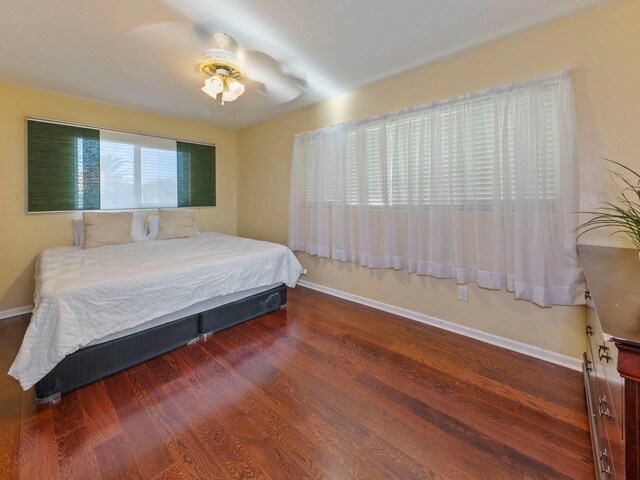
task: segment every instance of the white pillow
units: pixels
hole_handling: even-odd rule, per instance
[[[148,232],[147,239],[152,240],[156,240],[159,232],[159,223],[160,217],[157,215],[153,216],[148,216]],[[194,225],[196,237],[200,235],[200,232],[197,225],[197,222],[194,216]]]
[[[157,238],[159,240],[186,238],[195,237],[195,220],[193,211],[185,210],[169,210],[161,209],[159,212],[159,232]]]
[[[148,240],[145,225],[145,212],[134,212],[132,220],[131,235],[134,242]],[[74,245],[83,249],[84,246],[84,223],[83,219],[73,219]]]

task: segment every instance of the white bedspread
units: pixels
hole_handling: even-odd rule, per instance
[[[35,308],[19,352],[8,374],[18,379],[25,390],[31,387],[51,370],[67,355],[97,339],[187,307],[203,300],[248,289],[279,283],[294,287],[303,269],[287,246],[210,232],[206,232],[195,238],[141,242],[83,250],[76,247],[53,248],[43,251],[37,260],[36,275]]]

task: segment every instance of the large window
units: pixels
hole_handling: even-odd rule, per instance
[[[573,97],[569,72],[552,76],[349,123],[327,127],[294,136],[289,213],[289,248],[337,260],[356,262],[371,268],[391,268],[444,278],[455,278],[460,284],[473,281],[486,288],[504,288],[541,305],[580,303],[581,274],[575,248],[578,165],[575,154]]]
[[[215,206],[215,147],[150,136],[107,130],[100,130],[32,119],[28,119],[28,207],[30,212],[78,210],[99,210],[170,207]]]

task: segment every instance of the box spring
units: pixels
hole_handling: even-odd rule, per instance
[[[220,331],[261,315],[278,309],[285,305],[287,300],[287,287],[283,284],[274,288],[237,301],[232,302],[210,310],[200,313],[199,318],[199,331],[201,335],[206,335]]]
[[[85,347],[67,356],[50,372],[36,384],[36,403],[45,403],[56,399],[64,394],[122,371],[187,344],[201,336],[222,330],[280,308],[286,304],[286,286],[282,284],[269,290],[196,314],[103,343]]]

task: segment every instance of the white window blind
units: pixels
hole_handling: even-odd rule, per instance
[[[580,275],[572,226],[576,226],[577,199],[573,99],[569,72],[564,73],[347,124],[341,124],[294,136],[291,182],[289,246],[293,249],[376,268],[407,268],[410,272],[455,278],[460,282],[475,281],[488,288],[505,288],[541,305],[578,303]]]
[[[515,92],[510,96],[487,96],[420,112],[344,127],[343,172],[339,172],[339,165],[325,161],[327,155],[336,155],[331,149],[340,148],[335,143],[319,141],[316,134],[304,135],[300,140],[304,149],[302,160],[305,165],[305,197],[307,201],[340,201],[343,195],[351,205],[457,205],[489,203],[496,198],[515,197],[515,168],[514,141],[524,135],[528,141],[531,133],[516,130],[523,120],[515,115],[539,115],[543,126],[544,135],[535,138],[537,151],[535,188],[527,190],[527,197],[550,199],[557,197],[559,142],[558,119],[554,113],[557,106],[557,84],[552,82],[543,87],[539,111],[531,111],[527,104],[526,92]],[[336,190],[341,184],[345,191]],[[318,192],[319,184],[323,189],[322,193]]]
[[[100,130],[100,203],[102,209],[178,207],[177,194],[178,190],[176,140],[105,130]]]

